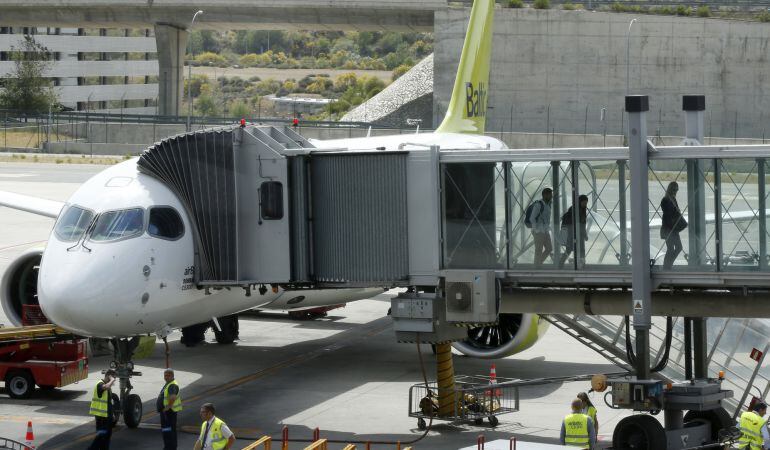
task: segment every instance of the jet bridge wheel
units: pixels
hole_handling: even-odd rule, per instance
[[[724,408],[717,408],[717,409],[706,411],[689,411],[685,414],[683,420],[686,427],[688,423],[700,424],[705,423],[711,424],[711,441],[717,442],[720,436],[720,430],[727,429],[735,426],[731,416]]]
[[[612,448],[616,450],[667,450],[667,440],[665,430],[658,420],[649,415],[634,415],[622,419],[614,429],[612,443]]]

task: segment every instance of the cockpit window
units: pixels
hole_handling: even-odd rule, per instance
[[[184,233],[184,226],[181,218],[179,214],[174,208],[168,207],[153,207],[150,211],[148,230],[148,234],[152,236],[164,239],[175,240],[180,238]]]
[[[65,242],[73,242],[79,240],[92,220],[95,215],[90,211],[74,205],[69,207],[56,224],[55,231],[56,236],[61,240]]]
[[[96,222],[90,236],[90,240],[95,241],[110,241],[132,237],[141,234],[144,229],[144,210],[140,208],[105,212],[98,215]]]

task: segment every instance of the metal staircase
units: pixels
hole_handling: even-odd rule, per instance
[[[714,377],[720,370],[725,372],[724,388],[734,390],[734,397],[726,401],[725,408],[736,417],[741,409],[740,405],[746,406],[752,396],[766,398],[770,389],[770,368],[765,365],[765,356],[770,349],[770,322],[760,319],[731,319],[713,318],[708,320],[709,372]],[[562,315],[552,314],[543,317],[553,325],[620,367],[630,369],[626,353],[625,323],[623,317],[617,316]],[[683,380],[685,376],[684,358],[684,327],[680,318],[675,318],[673,325],[673,333],[668,365],[659,375],[671,380]],[[653,362],[659,360],[664,351],[666,330],[664,318],[654,318],[650,336]]]

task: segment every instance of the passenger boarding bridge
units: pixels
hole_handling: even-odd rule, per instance
[[[191,220],[196,247],[195,284],[202,290],[242,288],[249,294],[266,292],[268,283],[285,289],[361,287],[409,287],[392,302],[397,340],[440,343],[441,355],[449,355],[445,342],[468,341],[476,328],[480,346],[499,346],[519,334],[524,316],[537,314],[614,361],[633,368],[637,378],[612,383],[613,400],[619,407],[651,412],[664,410],[668,448],[684,448],[686,433],[703,444],[734,422],[723,408],[730,405],[735,418],[750,395],[765,397],[770,390],[770,374],[763,366],[769,328],[760,318],[770,318],[767,167],[770,145],[704,146],[704,96],[684,96],[683,103],[687,135],[680,146],[656,146],[648,141],[646,127],[647,96],[627,96],[629,147],[536,149],[441,148],[407,136],[397,148],[320,149],[288,127],[250,126],[191,133],[169,138],[145,150],[138,163],[140,170],[163,181],[179,195]],[[622,442],[656,423],[633,415],[620,425]],[[664,392],[654,372],[669,378],[693,380]],[[738,396],[710,377],[709,365],[727,371],[727,384]],[[565,220],[565,212],[579,209],[581,195],[588,198],[581,220]],[[545,187],[552,190],[545,216],[535,221],[533,210],[541,210]],[[535,238],[545,251],[536,259]],[[439,410],[453,405],[441,396]]]

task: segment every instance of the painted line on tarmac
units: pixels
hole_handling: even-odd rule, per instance
[[[33,424],[38,423],[56,425],[82,425],[89,422],[87,419],[79,420],[72,420],[61,418],[37,416],[22,416],[0,415],[0,422],[11,422],[26,423],[31,420]]]
[[[373,321],[361,330],[361,335],[358,339],[348,340],[344,345],[338,342],[315,349],[283,361],[261,370],[209,389],[198,394],[185,398],[185,402],[191,402],[200,400],[215,394],[223,392],[272,374],[282,369],[317,358],[331,351],[335,351],[352,345],[360,340],[374,336],[390,328],[393,324],[387,316]],[[62,445],[45,448],[51,450],[59,450],[68,449],[93,439],[96,433],[89,433]],[[152,411],[142,415],[141,423],[158,415],[158,411]],[[113,427],[113,434],[126,429],[126,427]],[[378,324],[385,320],[383,325]],[[180,429],[186,427],[181,425]]]

